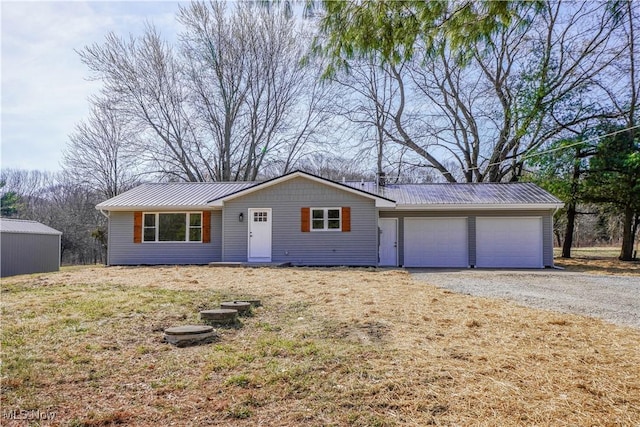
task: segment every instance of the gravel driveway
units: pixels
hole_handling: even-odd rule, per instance
[[[454,270],[430,269],[408,269],[414,278],[424,281],[436,286],[458,292],[477,296],[502,298],[515,301],[526,306],[597,317],[613,323],[640,328],[640,277],[626,276],[598,275],[557,270],[490,270],[476,269]]]

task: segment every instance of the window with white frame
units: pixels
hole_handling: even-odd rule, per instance
[[[341,208],[311,208],[311,229],[314,231],[341,230]]]
[[[182,213],[144,213],[143,226],[143,242],[202,242],[202,215],[200,212],[196,213]]]
[[[253,213],[253,221],[256,222],[268,222],[268,212],[266,211],[258,211]]]

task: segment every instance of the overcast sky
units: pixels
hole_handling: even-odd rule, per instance
[[[1,9],[1,167],[55,171],[60,169],[61,154],[76,123],[88,116],[88,97],[99,90],[99,83],[88,81],[89,73],[74,50],[81,50],[83,46],[102,41],[109,31],[125,36],[142,32],[146,21],[153,22],[166,38],[173,40],[178,30],[175,17],[179,1],[51,1],[43,2],[7,1],[1,0]]]

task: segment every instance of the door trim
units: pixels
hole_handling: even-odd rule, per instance
[[[380,236],[379,234],[378,249],[378,265],[382,267],[384,266],[389,267],[397,267],[399,264],[399,241],[398,243],[399,235],[399,223],[398,218],[378,218],[379,226],[381,221],[391,221],[395,222],[395,264],[381,264],[380,259],[381,243]]]
[[[248,208],[247,221],[247,262],[272,262],[272,231],[273,225],[272,208]],[[252,226],[253,222],[253,211],[264,211],[268,212],[269,236],[268,242],[269,248],[269,257],[251,257]]]

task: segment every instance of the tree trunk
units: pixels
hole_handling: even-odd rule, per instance
[[[623,235],[623,239],[621,253],[619,259],[623,261],[633,261],[633,252],[634,236],[633,234],[634,212],[631,206],[626,206],[624,212]]]
[[[573,239],[575,224],[576,211],[576,207],[575,203],[570,203],[567,208],[567,223],[565,231],[565,236],[562,248],[562,258],[571,258],[571,250],[573,243]]]
[[[637,238],[638,229],[640,226],[640,212],[636,212],[632,229],[632,237],[634,240],[632,243],[632,247],[635,242],[636,236]],[[634,251],[633,258],[637,260],[637,251]]]
[[[561,235],[559,231],[560,230],[555,229],[554,232],[555,237],[557,242],[557,246],[562,246],[563,244],[563,240]]]

